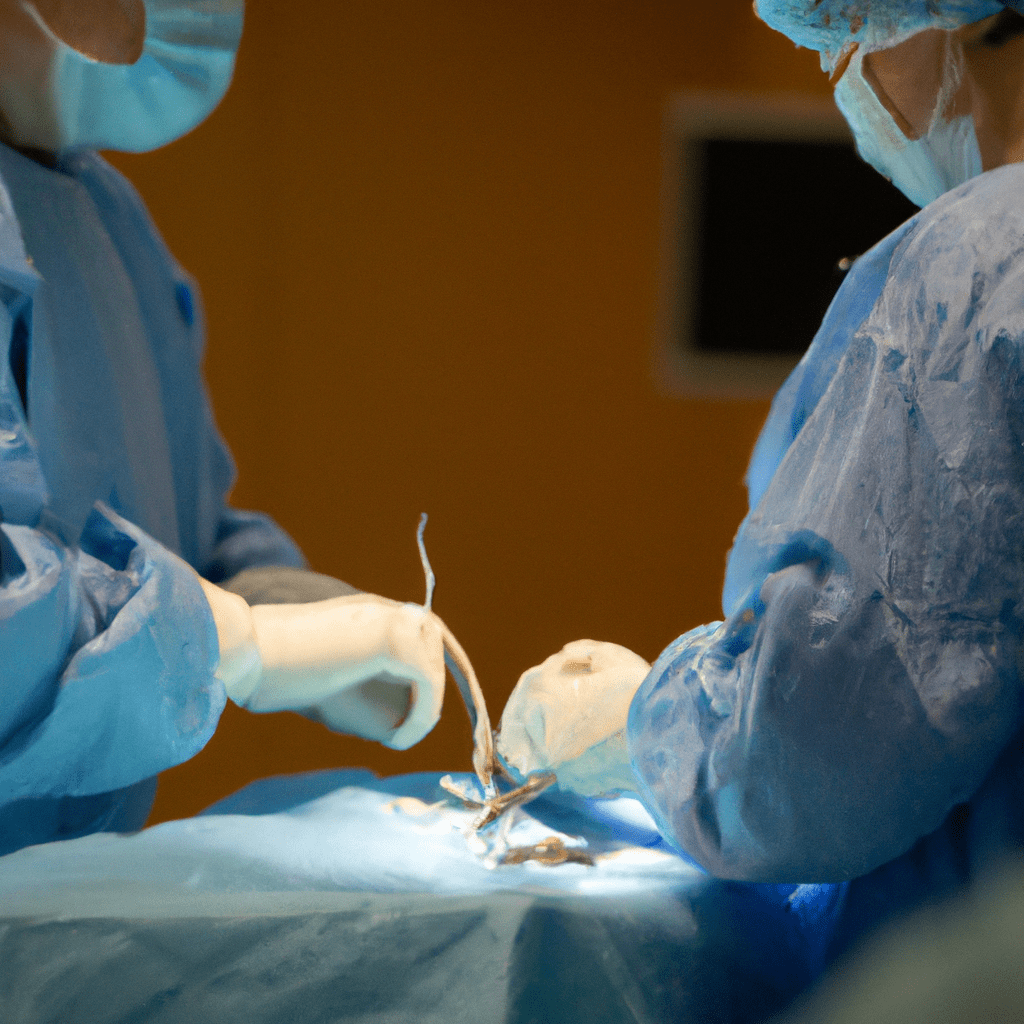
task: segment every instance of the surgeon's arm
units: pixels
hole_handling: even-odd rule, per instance
[[[3,560],[0,603],[0,804],[31,797],[80,796],[122,789],[192,756],[209,740],[224,705],[224,689],[214,676],[218,657],[216,629],[198,578],[187,564],[107,508],[94,509],[78,546],[71,547],[42,525],[2,524],[0,532]],[[10,496],[11,476],[3,481]]]
[[[69,547],[44,528],[6,523],[0,525],[0,656],[2,695],[0,706],[0,804],[21,798],[86,795],[121,789],[192,757],[212,736],[227,695],[255,711],[298,710],[335,728],[403,748],[417,742],[438,720],[443,695],[445,627],[427,609],[360,594],[303,604],[249,607],[245,600],[200,578],[186,563],[109,509],[98,506],[88,520],[79,547]]]
[[[686,633],[661,655],[631,705],[628,728],[632,758],[643,796],[666,835],[717,876],[764,881],[837,880],[860,875],[904,852],[975,791],[1021,720],[1018,660],[1024,629],[1020,601],[1024,588],[1024,368],[1020,254],[992,267],[1006,246],[988,237],[996,219],[952,217],[908,238],[895,259],[886,289],[867,324],[855,335],[831,384],[785,455],[764,496],[742,525],[729,565],[727,620]]]

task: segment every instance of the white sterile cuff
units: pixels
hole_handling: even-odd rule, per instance
[[[214,618],[220,651],[219,663],[215,675],[223,684],[228,697],[237,704],[244,706],[259,685],[262,674],[262,664],[249,605],[244,599],[200,578],[200,582]]]

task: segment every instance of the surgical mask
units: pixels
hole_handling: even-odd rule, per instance
[[[950,54],[946,77],[927,131],[920,138],[908,140],[863,74],[863,51],[857,50],[835,88],[836,103],[851,127],[860,156],[887,178],[916,205],[924,207],[947,191],[982,173],[983,167],[973,119],[970,115],[946,118],[945,113],[952,95],[959,83],[958,67]]]
[[[18,69],[0,69],[0,94],[12,144],[61,154],[78,149],[108,149],[136,152],[157,148],[183,135],[203,121],[217,105],[229,86],[241,32],[244,0],[145,0],[146,32],[142,55],[133,64],[113,64],[94,60],[65,43],[51,30],[30,0],[21,0],[22,7],[50,42],[47,74],[31,79],[43,84],[26,85],[27,78],[18,78]]]

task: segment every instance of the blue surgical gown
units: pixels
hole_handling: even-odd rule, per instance
[[[855,263],[806,355],[777,396],[748,470],[750,508],[729,555],[723,601],[726,620],[686,632],[660,656],[631,705],[628,728],[632,760],[645,799],[665,837],[720,878],[773,883],[834,883],[828,902],[834,950],[887,916],[965,885],[989,863],[1024,849],[1024,779],[1021,676],[1024,578],[1024,165],[1013,165],[982,175],[936,201]]]
[[[209,740],[226,699],[214,675],[218,651],[214,624],[193,569],[216,583],[251,565],[303,565],[295,544],[266,517],[228,509],[224,499],[233,479],[233,465],[214,425],[201,374],[203,327],[196,289],[167,251],[131,185],[95,154],[81,153],[48,168],[0,145],[0,758],[0,854],[33,843],[106,829],[125,830],[141,826],[150,807],[157,773],[191,757]]]

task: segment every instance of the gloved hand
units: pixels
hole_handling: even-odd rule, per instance
[[[496,742],[496,753],[519,782],[538,771],[554,771],[560,787],[589,797],[636,790],[629,757],[625,732],[630,702],[649,671],[650,665],[636,654],[620,645],[581,639],[565,646],[560,652],[522,674],[505,707]]]
[[[438,616],[424,606],[400,603],[376,595],[360,593],[302,604],[269,604],[250,607],[243,598],[201,579],[217,628],[221,657],[217,673],[232,701],[255,712],[293,710],[322,722],[333,730],[379,741],[395,749],[406,749],[422,739],[439,719],[445,680],[445,639],[451,635]]]

